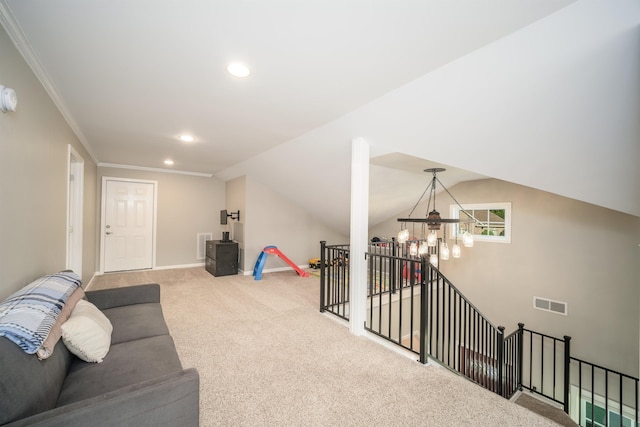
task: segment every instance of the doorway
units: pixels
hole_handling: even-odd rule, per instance
[[[151,269],[155,264],[155,248],[157,192],[157,182],[103,177],[102,186],[101,256],[101,272],[108,272]]]
[[[82,277],[83,247],[83,193],[84,171],[84,160],[71,145],[68,145],[68,163],[67,167],[68,175],[67,209],[66,258],[66,268],[75,272],[78,276]]]

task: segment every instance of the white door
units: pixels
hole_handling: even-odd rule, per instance
[[[131,270],[148,269],[153,268],[154,205],[155,183],[107,179],[103,188],[105,205],[103,233],[104,249],[104,272]]]
[[[81,156],[69,145],[68,148],[68,180],[67,227],[67,251],[66,268],[72,270],[82,278],[82,256],[83,214],[83,174],[84,162]]]

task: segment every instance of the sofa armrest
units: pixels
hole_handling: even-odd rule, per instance
[[[88,399],[63,406],[17,421],[5,426],[58,426],[62,427],[91,425],[112,426],[199,426],[199,376],[195,367],[130,386]]]
[[[145,284],[139,285],[86,292],[87,299],[98,308],[102,310],[117,307],[135,304],[150,303],[160,303],[160,288],[159,284]]]

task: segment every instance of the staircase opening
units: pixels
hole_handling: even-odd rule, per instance
[[[523,391],[551,402],[579,426],[620,426],[637,427],[639,422],[638,403],[638,378],[575,357],[571,352],[571,336],[558,338],[528,329],[521,323],[510,333],[505,333],[505,328],[494,324],[445,277],[426,257],[410,256],[395,242],[371,244],[365,255],[368,263],[367,282],[367,314],[365,328],[370,332],[415,353],[422,364],[431,360],[493,392],[508,399]],[[321,244],[320,271],[320,312],[329,312],[344,319],[349,320],[349,255],[349,245],[327,245],[323,240]],[[567,304],[538,297],[534,301],[534,307],[561,314],[567,314]]]

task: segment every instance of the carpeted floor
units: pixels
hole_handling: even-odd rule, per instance
[[[95,278],[89,290],[159,282],[164,313],[184,366],[197,368],[201,376],[200,396],[201,426],[235,425],[248,426],[322,426],[327,425],[350,426],[552,426],[557,424],[481,388],[443,368],[422,365],[367,338],[353,336],[345,326],[327,315],[319,313],[319,282],[317,277],[301,278],[292,272],[266,273],[259,282],[248,276],[213,277],[202,268],[182,269],[109,274]]]

